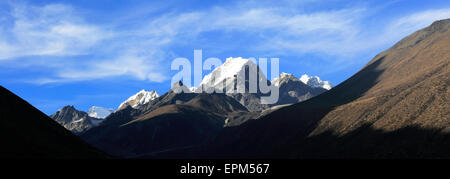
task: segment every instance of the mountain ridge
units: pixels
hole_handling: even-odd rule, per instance
[[[450,147],[448,142],[449,122],[450,116],[448,112],[450,99],[448,86],[450,81],[450,71],[449,67],[450,57],[450,19],[437,22],[407,37],[392,47],[377,55],[357,73],[334,88],[306,101],[282,108],[257,120],[252,120],[235,127],[226,128],[213,140],[221,142],[211,143],[202,152],[210,152],[211,156],[257,158],[266,157],[299,158],[340,158],[371,158],[418,157],[449,156]],[[240,145],[239,149],[227,147],[231,144]],[[431,147],[420,147],[427,144]]]

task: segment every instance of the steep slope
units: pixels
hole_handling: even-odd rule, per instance
[[[220,93],[216,93],[210,94],[202,93],[197,96],[191,100],[184,104],[190,106],[217,114],[219,116],[226,116],[230,113],[235,112],[248,112],[248,110],[242,105],[238,102],[232,98],[224,94]]]
[[[107,156],[82,141],[77,137],[44,114],[22,99],[1,86],[0,89],[0,139],[2,142],[2,147],[0,147],[0,158],[102,158]]]
[[[91,144],[113,155],[128,157],[151,157],[161,152],[193,147],[201,144],[211,137],[216,135],[222,128],[227,114],[236,111],[247,111],[246,108],[232,98],[223,94],[200,94],[189,101],[182,104],[170,104],[162,106],[150,112],[137,117],[127,122],[122,122],[120,125],[100,126],[83,134],[82,137]]]
[[[66,106],[54,113],[55,114],[50,115],[50,117],[61,125],[68,130],[76,134],[82,133],[83,132],[99,124],[102,120],[97,118],[91,117],[86,112],[75,109],[74,106]]]
[[[210,145],[201,154],[208,153],[212,156],[268,157],[337,158],[346,157],[371,158],[398,157],[402,158],[429,157],[450,157],[450,92],[448,88],[450,81],[450,20],[442,20],[405,38],[391,48],[379,54],[355,75],[329,91],[309,100],[277,110],[257,120],[252,120],[237,127],[226,128],[214,141],[221,141]],[[240,148],[228,147],[232,144]]]

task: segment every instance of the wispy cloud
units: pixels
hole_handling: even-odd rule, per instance
[[[381,47],[394,42],[404,36],[429,24],[433,21],[450,17],[450,9],[437,9],[407,14],[398,18],[389,19],[376,30],[363,24],[367,17],[373,14],[373,10],[365,6],[357,6],[331,10],[301,11],[288,6],[255,6],[255,3],[242,3],[221,7],[214,6],[195,11],[169,11],[146,18],[140,10],[139,21],[128,27],[123,27],[133,16],[126,14],[126,18],[116,18],[111,24],[103,25],[88,23],[86,15],[77,13],[74,7],[68,5],[56,4],[41,6],[32,6],[24,4],[12,4],[12,10],[9,14],[10,23],[0,23],[0,61],[9,61],[28,56],[61,57],[87,55],[85,57],[57,60],[58,64],[47,65],[53,69],[51,74],[30,81],[39,84],[58,83],[91,80],[120,76],[128,76],[136,79],[157,82],[161,82],[167,79],[166,70],[160,68],[170,54],[172,46],[181,43],[199,43],[202,36],[210,32],[229,33],[253,42],[243,50],[257,53],[262,51],[283,54],[317,53],[341,57],[338,59],[347,59],[348,54],[355,54]],[[44,66],[55,61],[29,63],[37,66]],[[202,42],[200,47],[215,43],[213,39]],[[244,49],[232,45],[225,44],[219,48],[235,48]],[[84,60],[80,58],[89,58]]]
[[[40,7],[21,4],[11,4],[11,12],[10,14],[11,24],[6,24],[0,25],[2,29],[7,29],[0,31],[2,37],[9,37],[7,38],[0,38],[0,60],[6,61],[19,60],[23,57],[35,56],[59,57],[63,60],[53,60],[37,58],[34,61],[28,60],[28,66],[36,66],[55,67],[51,70],[55,73],[46,76],[26,81],[38,84],[59,83],[90,80],[110,77],[127,75],[142,80],[147,80],[157,82],[164,81],[166,78],[158,68],[159,56],[155,55],[159,53],[155,50],[158,46],[149,46],[150,41],[145,42],[146,39],[132,39],[128,36],[128,32],[119,31],[102,26],[85,22],[85,17],[75,13],[74,8],[68,5],[56,4],[48,5]],[[63,58],[69,56],[78,56],[80,55],[91,55],[90,59],[82,60],[74,58]],[[20,63],[27,63],[25,59]],[[26,66],[27,64],[22,64],[19,66]]]
[[[92,47],[103,40],[112,36],[112,33],[94,25],[87,24],[80,19],[73,15],[73,9],[69,6],[55,4],[57,5],[48,5],[41,7],[31,7],[24,5],[14,5],[10,14],[12,24],[4,24],[2,28],[7,30],[2,31],[2,36],[7,38],[0,39],[0,52],[0,60],[10,59],[24,56],[43,55],[54,55],[59,56],[84,54]]]
[[[130,52],[127,54],[123,54],[115,59],[107,60],[103,60],[99,62],[93,61],[88,63],[88,65],[82,69],[63,69],[58,72],[58,76],[63,79],[80,80],[86,80],[109,77],[126,75],[133,76],[141,80],[147,80],[155,82],[161,82],[167,79],[167,77],[157,72],[158,63],[152,64],[152,59],[148,59],[150,55],[138,55],[134,52]]]

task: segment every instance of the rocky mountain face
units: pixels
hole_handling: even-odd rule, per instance
[[[99,124],[102,120],[102,119],[91,117],[88,113],[75,109],[74,106],[65,106],[54,114],[53,113],[50,117],[61,125],[65,128],[72,132],[76,134],[79,134]]]
[[[226,128],[203,150],[196,154],[203,155],[208,152],[210,157],[278,158],[411,158],[419,158],[450,157],[450,112],[450,92],[448,87],[450,83],[450,19],[434,22],[431,26],[414,33],[400,41],[391,48],[377,55],[363,68],[350,78],[332,89],[306,101],[279,109],[256,120],[252,120],[236,127]]]
[[[0,147],[0,158],[105,158],[109,156],[93,148],[51,119],[46,115],[22,99],[0,85],[0,139],[2,142],[2,147]]]

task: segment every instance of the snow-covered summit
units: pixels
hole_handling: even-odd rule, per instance
[[[118,110],[125,108],[128,106],[130,106],[133,108],[137,108],[137,107],[147,103],[159,97],[159,95],[155,90],[149,91],[147,91],[143,89],[134,95],[130,97],[125,101],[119,105]]]
[[[190,92],[194,92],[198,89],[195,87],[191,87],[189,88]]]
[[[258,69],[259,67],[251,60],[245,59],[241,57],[233,58],[234,57],[230,57],[226,59],[226,60],[222,65],[216,68],[209,74],[204,77],[202,81],[199,85],[199,87],[205,86],[210,87],[214,87],[221,83],[225,80],[233,80],[237,77],[239,73],[243,71],[245,72],[246,68],[253,68]],[[258,76],[264,80],[266,79],[265,75]]]
[[[309,76],[306,74],[305,74],[301,76],[300,81],[301,81],[306,84],[313,87],[320,87],[329,90],[333,87],[331,83],[328,81],[323,81],[317,76]]]
[[[276,78],[271,81],[271,85],[272,84],[276,86],[280,86],[279,85],[286,81],[292,80],[293,81],[298,81],[300,80],[293,75],[293,74],[282,72],[279,77]]]
[[[112,109],[101,107],[96,106],[92,106],[88,111],[88,115],[91,117],[102,119],[106,118],[109,115],[115,111]]]

